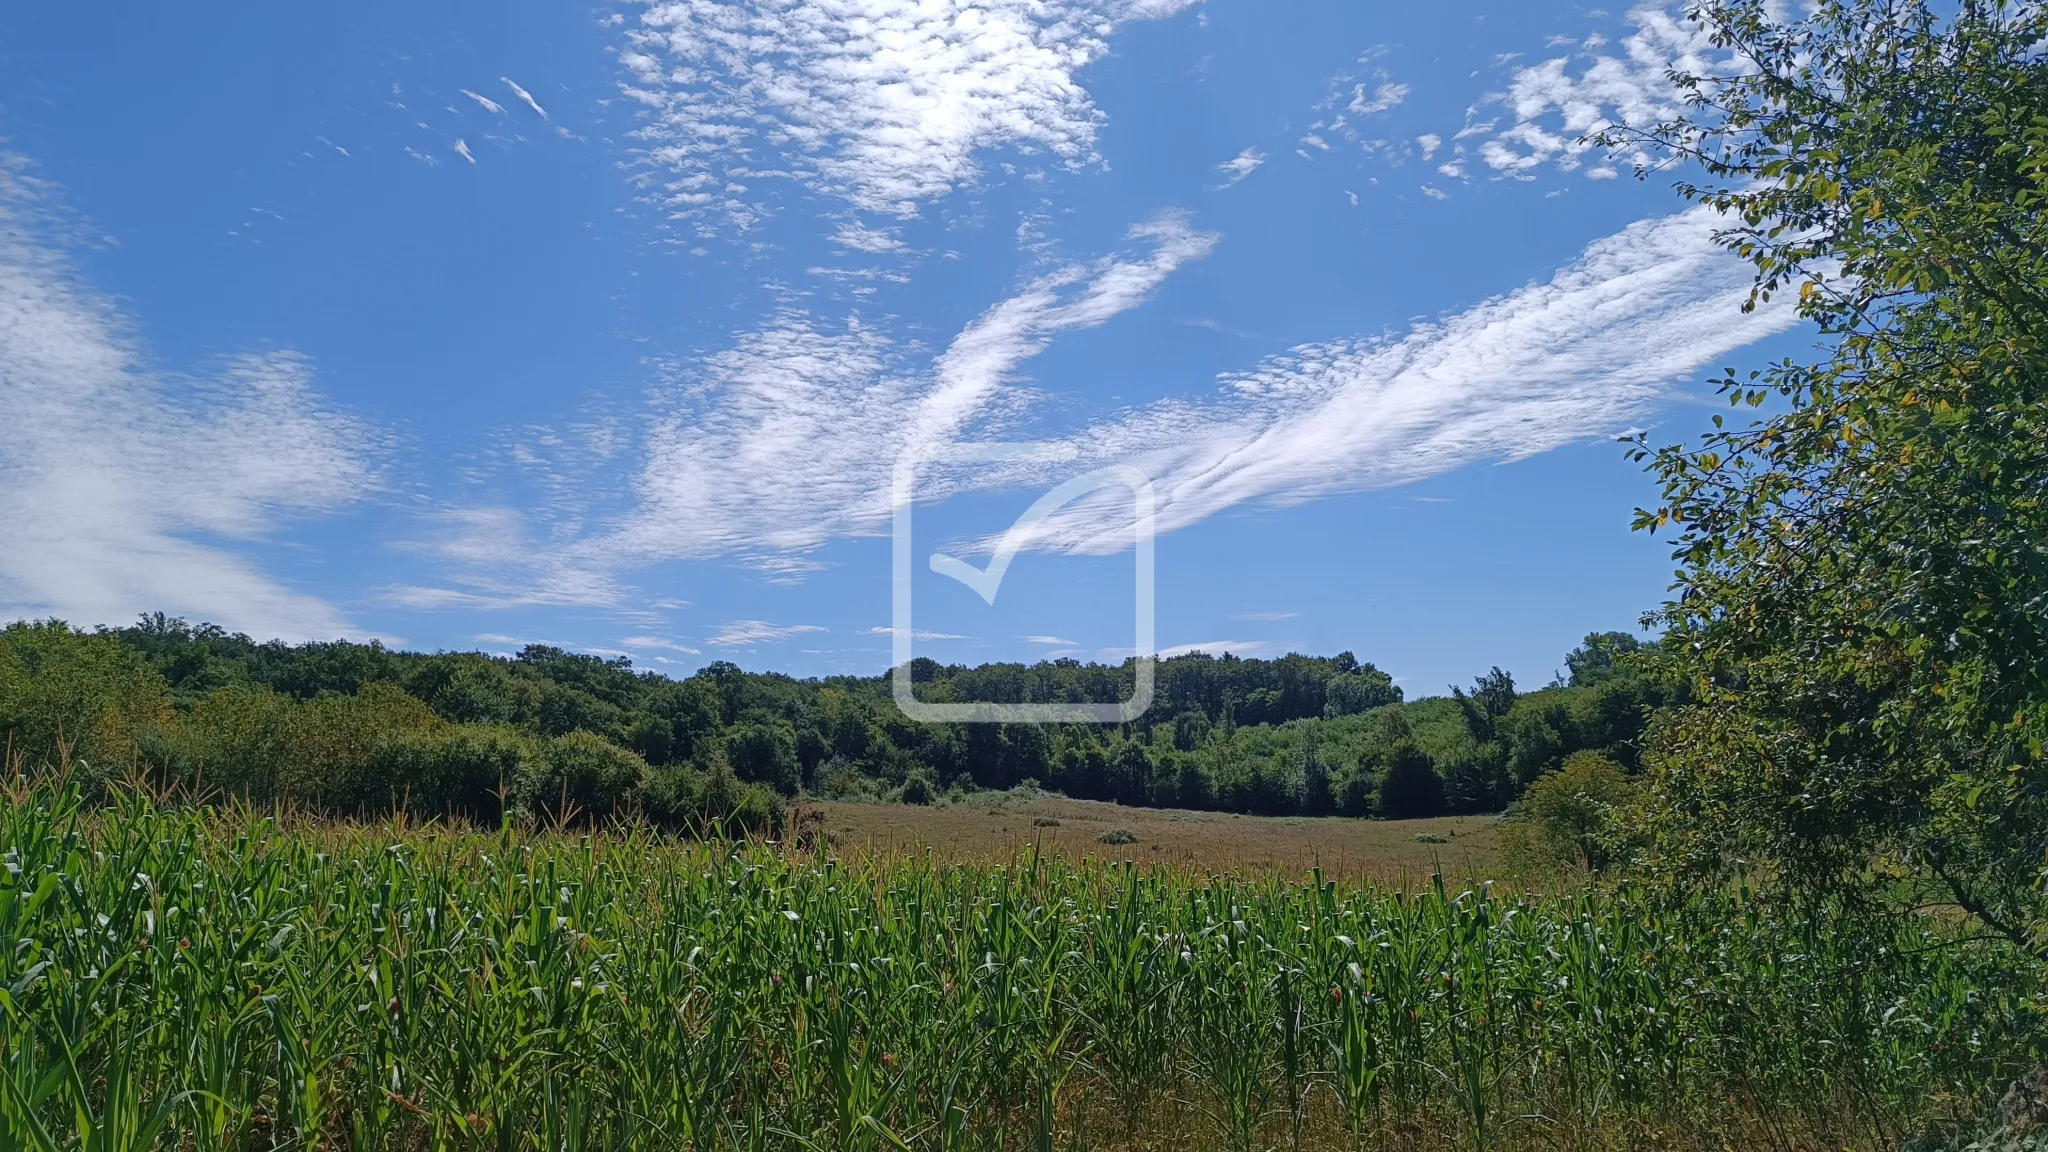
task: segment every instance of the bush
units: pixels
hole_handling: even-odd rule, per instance
[[[782,798],[774,791],[761,785],[742,782],[724,761],[714,761],[710,769],[702,773],[698,782],[694,819],[701,831],[728,833],[772,830],[781,823],[783,812]]]
[[[517,797],[520,804],[528,813],[561,821],[604,820],[616,815],[638,796],[650,768],[639,754],[610,743],[591,732],[575,731],[545,741],[533,771],[520,781]]]
[[[480,725],[447,725],[442,727],[393,733],[378,743],[359,784],[339,797],[345,807],[361,815],[378,815],[399,810],[423,817],[458,817],[496,824],[502,817],[506,792],[517,794],[521,781],[531,780],[546,769],[532,740],[514,729]]]
[[[1137,837],[1127,829],[1121,828],[1115,828],[1098,837],[1098,842],[1111,845],[1127,845],[1137,842]]]
[[[1418,818],[1438,815],[1443,811],[1445,800],[1443,783],[1429,757],[1412,743],[1402,742],[1388,752],[1388,764],[1379,784],[1377,807],[1380,815],[1396,819]]]
[[[1558,770],[1540,777],[1528,789],[1513,812],[1508,845],[1510,855],[1527,864],[1565,864],[1597,872],[1604,870],[1612,860],[1607,841],[1615,809],[1629,798],[1634,787],[1618,763],[1598,753],[1581,751],[1568,756]]]
[[[1333,782],[1333,798],[1338,814],[1350,817],[1365,817],[1373,814],[1375,807],[1375,780],[1369,763],[1362,761],[1350,769],[1339,774]]]
[[[779,720],[743,723],[726,734],[723,751],[733,773],[742,781],[766,785],[783,794],[794,794],[800,782],[801,768],[796,751],[795,733],[789,722]]]
[[[937,794],[937,784],[928,770],[918,769],[906,774],[899,796],[900,802],[916,805],[927,805],[933,802]]]
[[[167,729],[172,720],[169,687],[142,657],[113,637],[81,633],[56,620],[14,623],[0,630],[0,743],[12,761],[6,769],[72,766],[64,761],[84,761],[105,772],[137,763],[143,738]]]

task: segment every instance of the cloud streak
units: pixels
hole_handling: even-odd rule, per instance
[[[516,97],[544,120],[549,119],[549,114],[538,102],[529,91],[508,77],[501,76],[501,81],[509,87]]]
[[[705,641],[707,645],[719,647],[738,647],[780,642],[805,634],[827,632],[826,628],[816,625],[778,625],[756,620],[737,620],[725,623],[716,634]]]
[[[266,575],[241,547],[260,540],[290,516],[336,511],[375,490],[379,437],[371,427],[328,406],[313,389],[311,363],[288,352],[236,357],[211,379],[187,379],[147,368],[127,316],[83,283],[64,255],[51,244],[46,190],[24,175],[20,161],[0,155],[0,428],[0,504],[8,543],[0,552],[0,616],[55,614],[79,623],[120,623],[145,609],[206,618],[262,637],[331,638],[353,630],[337,610]]]
[[[1617,431],[1667,398],[1667,387],[1747,344],[1796,324],[1790,306],[1769,306],[1743,314],[1752,270],[1712,242],[1720,218],[1704,207],[1640,223],[1595,243],[1559,273],[1398,337],[1360,337],[1302,346],[1224,379],[1211,399],[1158,403],[1093,426],[1072,439],[1079,461],[1133,464],[1155,479],[1158,531],[1170,532],[1244,504],[1291,505],[1334,494],[1394,486],[1485,460],[1511,461]],[[1131,542],[1128,498],[1079,501],[1041,526],[1039,547],[1083,553],[1118,552]]]
[[[792,309],[702,363],[649,433],[647,461],[634,484],[639,503],[614,534],[590,547],[592,563],[629,556],[640,562],[732,554],[772,573],[802,576],[804,554],[835,538],[882,530],[891,512],[889,486],[896,457],[911,446],[948,444],[1017,400],[1006,388],[1017,369],[1062,333],[1094,327],[1141,303],[1175,270],[1208,254],[1217,238],[1170,214],[1130,230],[1133,252],[1066,266],[1040,277],[969,324],[926,371],[907,365],[900,350],[856,315],[834,325]]]

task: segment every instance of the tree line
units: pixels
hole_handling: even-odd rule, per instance
[[[1568,676],[1530,692],[1497,667],[1447,696],[1409,701],[1387,673],[1349,654],[1252,659],[1195,653],[1158,662],[1153,706],[1125,725],[922,724],[896,709],[887,676],[802,679],[716,662],[681,680],[637,669],[630,662],[531,644],[512,657],[473,652],[414,653],[347,641],[285,645],[155,613],[126,628],[83,631],[55,621],[19,621],[0,632],[0,721],[12,766],[82,762],[97,774],[360,816],[394,811],[495,821],[510,813],[583,820],[633,813],[666,824],[717,819],[764,825],[794,796],[930,803],[954,792],[1036,786],[1084,799],[1274,815],[1416,816],[1498,810],[1573,753],[1593,753],[1633,771],[1649,716],[1668,698],[1627,633],[1594,634],[1566,658]],[[944,665],[922,658],[910,668],[919,697],[937,701],[1098,702],[1129,696],[1134,662]]]

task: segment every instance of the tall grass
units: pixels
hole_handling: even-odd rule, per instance
[[[0,817],[0,1142],[11,1148],[963,1149],[1377,1147],[1882,1146],[1954,1108],[1973,1109],[2019,1056],[2027,1002],[2000,957],[1920,927],[1781,915],[1736,893],[1668,908],[1626,889],[1510,899],[1435,883],[1416,893],[1027,859],[1009,867],[946,867],[914,859],[851,866],[770,845],[681,844],[636,831],[580,836],[280,824],[252,813],[167,810],[131,794],[96,812],[60,786],[21,786]]]

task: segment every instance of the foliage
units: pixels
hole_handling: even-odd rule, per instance
[[[2031,952],[2048,946],[2048,891],[2040,883],[2048,841],[2048,663],[2041,658],[2048,631],[2048,225],[2048,15],[2038,3],[1931,5],[1905,0],[1826,0],[1792,21],[1761,0],[1712,0],[1696,12],[1734,62],[1720,75],[1683,77],[1693,108],[1677,122],[1610,133],[1648,139],[1703,167],[1712,183],[1680,185],[1684,194],[1729,214],[1723,242],[1758,266],[1754,303],[1795,292],[1799,310],[1829,341],[1827,355],[1719,382],[1732,405],[1769,409],[1739,427],[1723,424],[1694,447],[1636,448],[1663,480],[1661,507],[1639,514],[1639,526],[1676,532],[1677,596],[1663,611],[1664,654],[1692,701],[1662,727],[1656,766],[1655,860],[1677,871],[1716,877],[1741,860],[1768,860],[1775,874],[1810,891],[1860,890],[1869,899],[1946,900]]]
[[[1878,1147],[1942,1133],[1944,1101],[1985,1099],[2008,1079],[2028,1037],[2021,972],[1935,921],[1883,924],[1787,914],[1730,888],[1668,907],[1627,888],[1508,899],[1485,890],[1389,892],[1310,880],[1206,878],[1122,865],[939,866],[919,858],[846,863],[761,845],[681,844],[641,831],[567,835],[277,824],[252,813],[162,810],[129,793],[97,813],[63,790],[33,787],[0,810],[0,1146],[48,1148],[359,1148],[882,1150],[993,1147],[1249,1148],[1300,1147],[1753,1147]]]
[[[1437,815],[1443,810],[1445,801],[1443,781],[1428,758],[1412,744],[1403,742],[1394,746],[1387,751],[1385,768],[1379,773],[1378,793],[1375,802],[1376,811],[1393,818],[1419,818]]]
[[[1632,783],[1618,764],[1595,752],[1577,752],[1566,758],[1562,767],[1535,780],[1518,801],[1510,824],[1509,855],[1529,864],[1562,864],[1599,873],[1611,863],[1610,844],[1617,812],[1633,795]]]
[[[1482,678],[1465,706],[1491,709],[1477,730],[1452,699],[1406,701],[1384,673],[1350,655],[1265,661],[1191,655],[1161,662],[1160,681],[1171,689],[1145,718],[1118,726],[921,725],[901,716],[882,677],[806,681],[714,663],[683,681],[637,671],[629,663],[532,645],[514,657],[392,651],[375,644],[265,644],[157,614],[129,629],[85,635],[57,625],[16,626],[53,652],[31,674],[0,678],[0,712],[24,733],[80,723],[55,702],[64,692],[111,699],[146,688],[134,719],[117,708],[97,731],[121,750],[113,776],[139,769],[154,785],[297,804],[336,814],[381,815],[401,805],[418,817],[466,817],[494,824],[507,800],[514,815],[602,820],[626,810],[685,825],[699,821],[699,794],[714,763],[723,763],[739,784],[777,794],[878,801],[930,799],[953,788],[1006,789],[1030,779],[1077,798],[1279,815],[1374,815],[1389,748],[1408,737],[1445,782],[1454,811],[1499,810],[1526,782],[1580,748],[1600,750],[1632,766],[1635,741],[1662,694],[1633,669],[1586,688],[1557,686],[1522,694],[1499,669]],[[1118,669],[1058,661],[1035,666],[916,666],[924,690],[941,695],[983,691],[1020,699],[1088,699],[1115,686]],[[48,738],[22,736],[24,765],[55,759]]]
[[[0,731],[4,731],[9,772],[18,765],[77,759],[96,765],[127,765],[139,756],[141,743],[172,720],[167,685],[143,658],[111,637],[79,634],[57,621],[14,623],[0,630]]]

